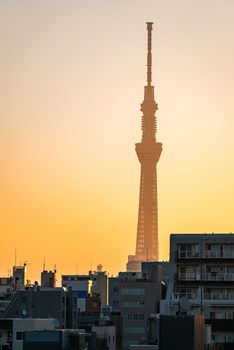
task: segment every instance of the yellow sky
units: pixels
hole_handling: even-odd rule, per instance
[[[14,261],[14,250],[17,249],[18,262],[29,261],[29,278],[38,280],[45,255],[48,270],[56,263],[59,273],[75,273],[78,265],[78,273],[84,273],[101,262],[111,275],[124,269],[128,254],[133,254],[135,249],[140,171],[140,167],[133,145],[141,140],[140,121],[141,115],[140,108],[146,76],[146,21],[154,21],[153,42],[153,80],[158,106],[158,141],[163,142],[163,151],[158,166],[158,175],[160,259],[168,259],[168,235],[173,232],[234,232],[233,206],[234,184],[234,40],[234,2],[230,0],[79,0],[9,0],[0,2],[0,36],[1,54],[0,77],[0,216],[1,247],[0,274],[6,276]]]

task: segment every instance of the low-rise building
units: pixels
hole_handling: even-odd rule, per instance
[[[23,350],[23,335],[24,331],[33,330],[54,330],[56,325],[55,319],[48,319],[16,318],[12,319],[11,317],[7,319],[0,319],[0,335],[1,333],[0,342],[0,349],[9,350]]]
[[[2,317],[7,318],[53,318],[57,319],[60,328],[77,328],[77,316],[76,297],[72,291],[66,291],[62,288],[39,288],[32,288],[25,290],[18,291],[13,299],[4,313]]]

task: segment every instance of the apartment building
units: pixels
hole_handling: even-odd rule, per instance
[[[212,338],[217,342],[234,342],[234,234],[172,234],[170,238],[170,281],[168,285],[166,300],[161,302],[161,313],[172,315],[185,315],[204,314],[206,322],[212,325]]]

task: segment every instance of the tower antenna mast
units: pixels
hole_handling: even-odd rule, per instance
[[[150,86],[151,86],[152,78],[152,36],[153,22],[147,22],[147,26],[148,38],[147,43],[148,41],[147,59],[147,85]]]

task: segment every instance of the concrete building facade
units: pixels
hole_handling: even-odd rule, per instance
[[[61,328],[76,328],[77,324],[77,311],[76,298],[75,294],[71,291],[66,292],[63,288],[38,288],[36,289],[31,289],[19,291],[11,302],[6,310],[3,315],[4,318],[52,318],[57,319],[58,326]]]
[[[214,341],[219,343],[234,342],[234,239],[234,235],[230,234],[172,234],[170,238],[170,281],[168,287],[166,300],[161,302],[161,313],[172,315],[183,315],[204,314],[206,322],[212,325],[212,337]]]
[[[88,296],[88,294],[91,294],[92,284],[92,280],[91,280],[89,275],[62,275],[62,286],[66,288],[75,292],[77,300],[77,312],[79,313],[86,312],[86,300]]]
[[[54,330],[56,324],[54,319],[42,319],[17,318],[13,319],[0,319],[0,335],[1,333],[0,342],[0,349],[9,350],[23,350],[23,332],[30,330]]]

